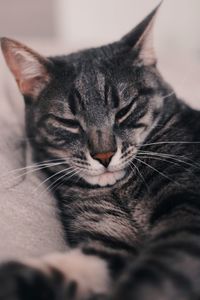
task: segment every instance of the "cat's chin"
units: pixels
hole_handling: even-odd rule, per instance
[[[110,172],[106,172],[100,175],[92,176],[84,175],[83,177],[85,181],[92,185],[97,185],[101,187],[110,186],[114,185],[114,184],[125,176],[125,170],[121,170],[121,171]]]

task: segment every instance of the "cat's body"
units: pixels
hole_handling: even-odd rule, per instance
[[[87,50],[64,57],[58,57],[45,59],[15,41],[3,39],[2,44],[3,51],[9,66],[15,76],[26,101],[26,114],[27,134],[33,147],[35,159],[42,166],[56,198],[66,235],[66,240],[73,249],[68,253],[44,257],[39,261],[30,261],[25,265],[14,263],[7,264],[0,269],[0,285],[10,284],[14,286],[13,290],[4,289],[0,294],[1,300],[14,299],[85,299],[89,297],[102,294],[111,299],[158,300],[194,300],[200,297],[200,151],[200,112],[193,110],[178,99],[170,87],[163,80],[156,68],[156,60],[149,40],[156,11],[156,9],[133,31],[119,42],[100,48]]]

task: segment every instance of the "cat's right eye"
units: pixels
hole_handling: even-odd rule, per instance
[[[54,115],[50,114],[52,115],[50,116],[54,118],[54,120],[58,121],[60,125],[65,127],[65,129],[73,133],[79,133],[81,129],[81,126],[79,122],[75,120],[71,119],[68,119],[64,118]]]

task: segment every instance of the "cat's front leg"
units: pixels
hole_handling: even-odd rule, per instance
[[[38,259],[32,259],[22,263],[20,262],[11,262],[3,264],[0,268],[0,300],[64,300],[87,299],[95,297],[96,299],[102,295],[108,295],[111,286],[111,282],[108,270],[105,261],[94,256],[89,256],[82,253],[80,249],[76,249],[64,254],[55,254]]]
[[[74,282],[76,286],[75,291],[75,299],[86,299],[93,295],[103,295],[109,294],[110,290],[111,290],[112,282],[107,262],[103,259],[95,255],[88,255],[84,253],[84,248],[79,248],[73,249],[66,253],[61,254],[61,253],[54,254],[44,257],[42,261],[42,265],[45,265],[57,270],[62,274],[64,278],[66,283]]]
[[[64,209],[69,242],[72,248],[71,250],[63,254],[55,254],[44,257],[39,260],[31,260],[24,262],[29,270],[37,270],[41,276],[48,280],[52,281],[54,271],[55,269],[62,278],[56,283],[60,286],[59,290],[63,291],[63,281],[65,286],[73,286],[74,299],[87,299],[94,296],[105,295],[109,296],[112,292],[116,283],[126,266],[132,260],[137,256],[140,245],[140,232],[138,226],[131,220],[128,212],[117,205],[106,200],[96,201],[90,199],[87,201],[77,200],[68,204],[65,203]],[[40,291],[37,285],[33,282],[30,289],[37,289],[37,294]],[[3,297],[0,300],[7,300],[10,298]],[[19,284],[14,276],[14,281]],[[9,280],[9,276],[6,276],[7,280]],[[46,285],[42,290],[46,290]],[[11,271],[11,280],[13,275]],[[67,295],[65,300],[69,298]],[[52,298],[53,300],[58,298]]]
[[[11,262],[0,265],[0,300],[62,300],[66,300],[65,296],[67,291],[65,284],[64,279],[61,273],[54,269],[50,269],[42,271],[38,268],[33,267],[27,264],[19,262]]]
[[[25,300],[29,299],[46,300],[69,300],[102,299],[103,296],[110,297],[116,285],[116,283],[126,265],[136,256],[136,248],[123,239],[123,236],[117,235],[121,232],[120,225],[114,227],[112,233],[112,224],[110,219],[109,226],[109,236],[101,231],[106,229],[99,226],[94,227],[95,231],[91,236],[91,229],[87,232],[87,227],[85,226],[82,236],[82,243],[76,248],[72,249],[65,253],[52,254],[39,259],[33,259],[19,263],[10,263],[6,264],[0,268],[0,286],[4,286],[0,291],[0,300]],[[28,297],[24,297],[23,290],[28,292]],[[40,295],[35,298],[30,297],[35,294]],[[10,285],[15,287],[10,291]]]
[[[184,192],[175,194],[169,198],[163,199],[156,208],[152,215],[150,222],[151,227],[150,236],[137,261],[131,265],[124,274],[124,276],[112,299],[117,300],[125,299],[130,300],[200,300],[200,198],[193,195],[188,195]]]

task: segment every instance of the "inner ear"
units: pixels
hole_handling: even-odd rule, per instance
[[[36,99],[51,79],[50,74],[48,70],[48,65],[51,63],[48,59],[40,55],[26,46],[16,41],[6,38],[1,38],[1,44],[2,50],[7,64],[14,76],[21,92],[24,96],[28,96]]]

